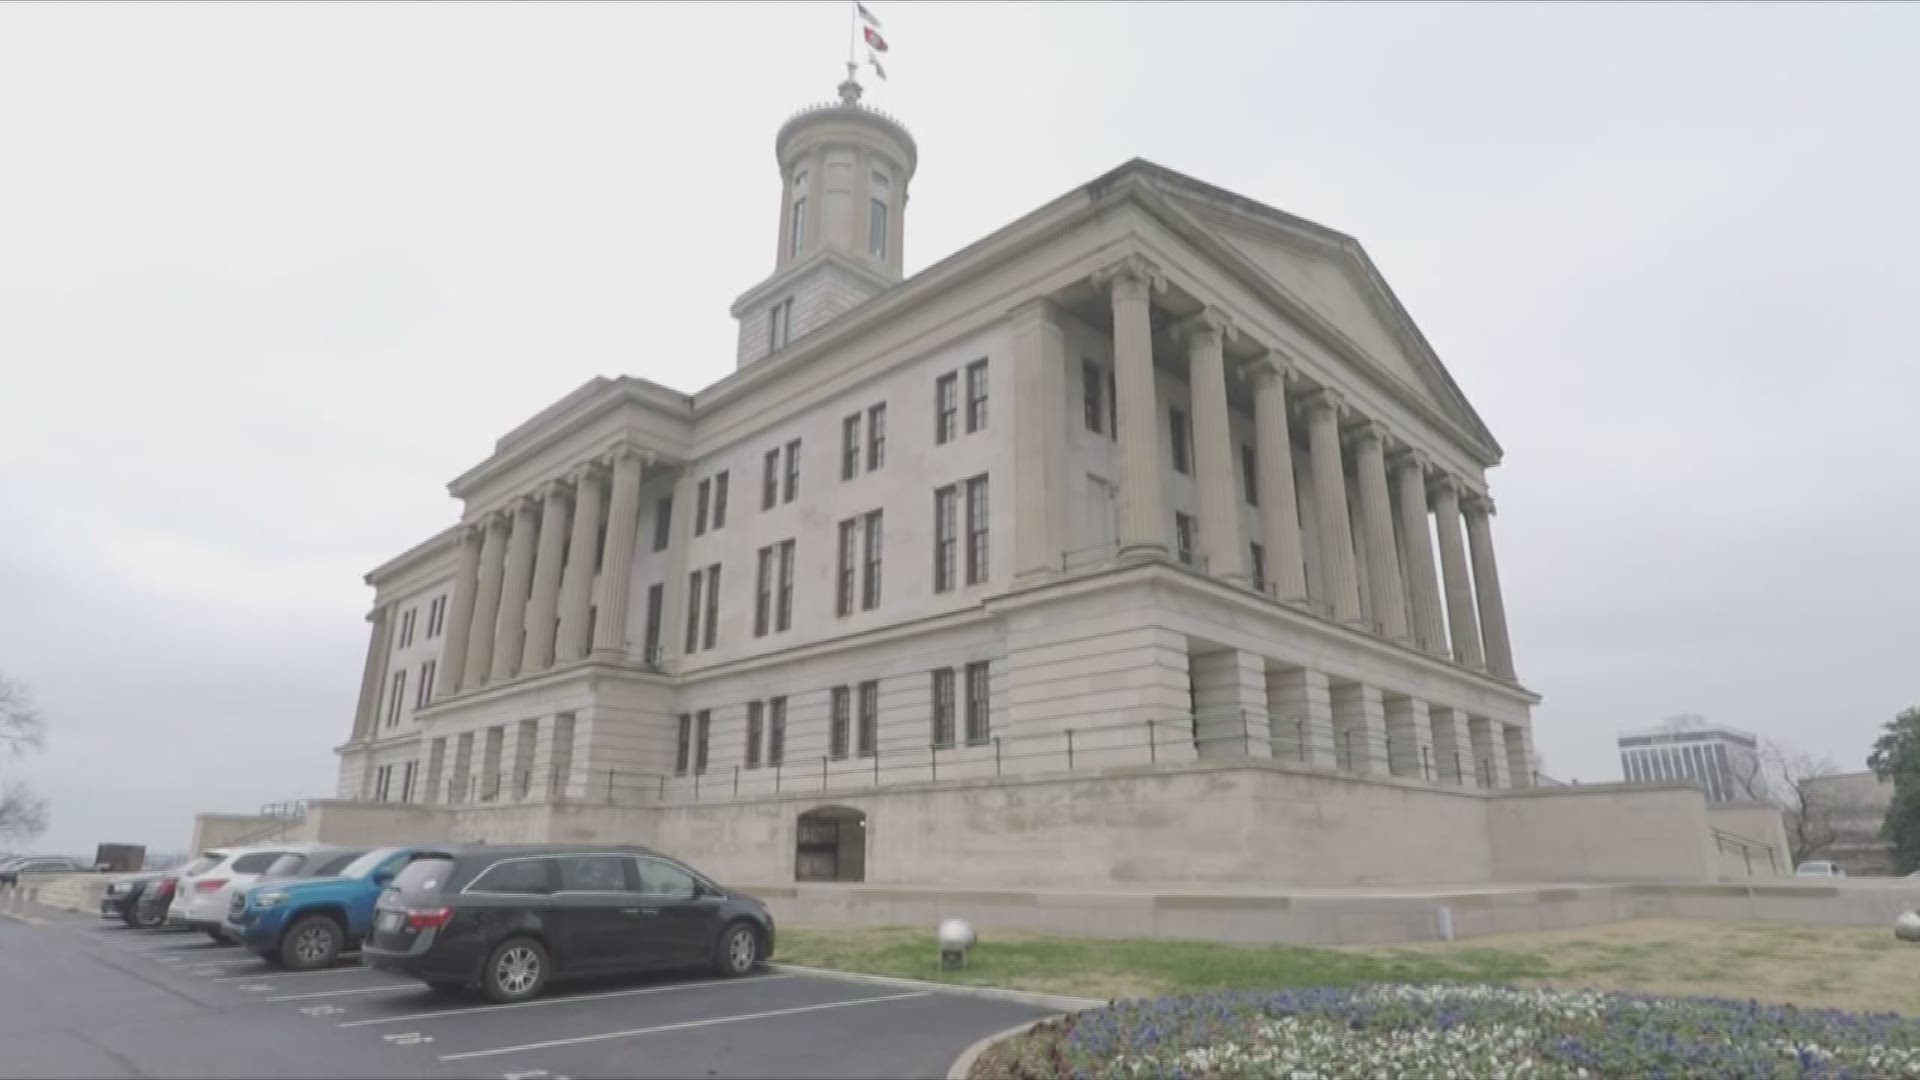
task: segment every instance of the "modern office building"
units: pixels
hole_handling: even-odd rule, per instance
[[[1750,733],[1682,716],[1654,728],[1621,733],[1617,740],[1624,778],[1629,782],[1690,781],[1700,784],[1711,802],[1752,801],[1763,796],[1759,781],[1760,760],[1757,739]]]

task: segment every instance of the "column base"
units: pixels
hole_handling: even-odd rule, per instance
[[[1154,542],[1140,542],[1138,543],[1124,543],[1119,547],[1116,558],[1122,562],[1170,561],[1170,550],[1166,544]]]

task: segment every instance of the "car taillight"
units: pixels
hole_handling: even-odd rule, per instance
[[[410,907],[406,909],[406,924],[409,929],[418,930],[429,930],[442,928],[450,922],[453,915],[453,908],[443,906],[432,908],[420,908]]]
[[[174,879],[167,879],[160,882],[157,889],[157,895],[162,896],[167,896],[172,894],[175,890],[177,883]]]
[[[194,884],[195,890],[201,892],[214,892],[226,886],[229,879],[222,878],[198,879]]]

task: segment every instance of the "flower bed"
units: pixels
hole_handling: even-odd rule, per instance
[[[1668,998],[1622,993],[1437,985],[1222,994],[1119,1002],[1050,1022],[983,1055],[973,1070],[974,1078],[1121,1078],[1338,1077],[1733,1077],[1920,1077],[1920,1021],[1889,1014],[1863,1015],[1706,998]]]

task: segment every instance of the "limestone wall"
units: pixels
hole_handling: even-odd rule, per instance
[[[1762,852],[1721,851],[1720,858],[1723,865],[1723,876],[1790,876],[1793,871],[1789,843],[1785,829],[1784,816],[1778,807],[1762,803],[1709,803],[1708,816],[1710,826],[1744,840],[1763,844],[1773,853],[1771,864]],[[1737,865],[1739,873],[1732,873]]]
[[[1710,833],[1705,798],[1692,784],[1596,784],[1503,791],[1488,801],[1487,836],[1492,852],[1492,880],[1541,882],[1644,881],[1689,882],[1714,880],[1719,870],[1718,852]]]

